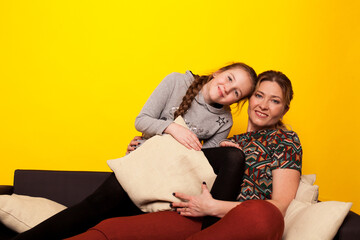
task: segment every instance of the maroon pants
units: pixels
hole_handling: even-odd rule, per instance
[[[258,240],[271,239],[281,240],[284,228],[284,222],[282,214],[275,206],[268,202],[261,200],[250,200],[242,203],[230,211],[219,221],[210,227],[201,231],[201,223],[200,219],[183,217],[175,212],[170,211],[151,213],[136,216],[111,218],[103,221],[83,234],[78,235],[66,240],[101,240],[132,239],[183,240],[205,240],[225,239],[230,240],[234,239],[249,240]]]

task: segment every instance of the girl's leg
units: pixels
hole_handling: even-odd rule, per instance
[[[187,240],[215,240],[219,239],[236,240],[240,239],[245,240],[281,240],[284,229],[284,219],[279,209],[269,202],[262,200],[249,200],[242,203],[230,211],[219,221],[212,226],[187,238]]]
[[[217,176],[211,190],[212,197],[219,200],[231,201],[235,201],[240,191],[240,187],[242,182],[245,168],[245,156],[243,152],[239,149],[232,147],[219,147],[217,148],[213,148],[203,149],[204,154],[213,168],[215,173]],[[202,230],[210,226],[219,220],[219,218],[215,217],[208,216],[204,217],[203,221]]]
[[[86,232],[66,240],[91,240],[124,239],[145,239],[168,240],[183,240],[201,230],[201,219],[184,217],[172,211],[165,211],[161,212],[149,213],[137,216],[112,218],[103,221]]]
[[[15,239],[19,240],[32,239],[40,240],[45,239],[63,239],[83,232],[105,219],[117,216],[125,216],[141,214],[142,213],[132,202],[117,180],[113,172],[98,189],[91,195],[81,202],[74,206],[66,209],[62,211],[31,229],[23,233],[18,235]]]

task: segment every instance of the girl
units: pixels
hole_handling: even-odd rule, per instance
[[[232,119],[229,105],[246,99],[252,92],[256,84],[256,73],[251,67],[242,63],[235,63],[220,69],[211,75],[198,76],[193,74],[189,71],[184,74],[174,73],[167,76],[158,86],[148,100],[138,116],[135,123],[137,130],[141,131],[145,139],[157,134],[167,133],[171,135],[178,141],[189,149],[201,150],[202,146],[205,155],[212,166],[217,176],[212,189],[213,196],[222,200],[235,200],[238,193],[241,179],[233,177],[242,174],[244,169],[243,153],[235,148],[210,148],[217,146],[220,140],[228,136],[232,123]],[[77,205],[68,208],[52,217],[30,230],[18,235],[15,239],[61,239],[81,233],[103,220],[112,217],[138,215],[143,213],[133,203],[117,180],[113,173],[109,178],[91,195]],[[190,130],[172,122],[179,115],[183,116]],[[204,228],[212,224],[216,219],[209,218],[204,223]],[[226,192],[221,189],[224,184],[228,185]],[[203,141],[203,145],[199,141]]]

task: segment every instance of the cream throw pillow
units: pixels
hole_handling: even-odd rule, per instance
[[[11,194],[13,195],[0,195],[0,220],[4,225],[13,230],[19,233],[23,232],[31,228],[45,220],[55,214],[61,211],[67,207],[60,204],[45,198],[25,196],[23,195]]]
[[[300,181],[300,182],[296,195],[295,199],[300,201],[302,202],[317,203],[318,199],[318,194],[319,188],[317,185],[313,185],[316,179],[316,175],[314,174],[310,175],[302,175]]]
[[[352,203],[332,201],[322,202],[314,204],[302,202],[293,199],[287,210],[285,217],[285,228],[283,236],[283,239],[290,240],[329,240],[333,239],[352,205]]]
[[[305,239],[314,240],[329,240],[333,239],[352,205],[352,203],[331,201],[325,202],[318,202],[318,191],[319,187],[314,184],[316,177],[315,175],[303,175],[301,178],[298,190],[296,196],[287,209],[284,220],[285,222],[285,227],[283,237],[284,240],[301,240]]]
[[[169,205],[170,202],[178,201],[180,200],[172,195],[173,192],[180,192],[192,195],[197,195],[201,193],[201,183],[205,180],[210,190],[216,177],[211,166],[202,151],[189,150],[170,135],[166,134],[161,136],[157,135],[144,142],[138,149],[121,158],[107,161],[108,165],[114,172],[117,179],[132,200],[142,211],[149,212],[167,210],[171,209]],[[174,122],[178,124],[187,127],[183,119],[179,116]]]

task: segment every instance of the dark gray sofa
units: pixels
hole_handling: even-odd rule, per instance
[[[11,194],[13,193],[37,197],[43,197],[57,202],[69,207],[79,202],[94,191],[112,172],[97,172],[75,171],[57,171],[35,170],[16,170],[14,176],[14,186],[8,186],[0,185],[0,194]],[[349,212],[338,232],[334,239],[339,240],[360,240],[360,216],[353,212]],[[16,235],[16,233],[9,229],[0,222],[0,240],[10,239]]]

